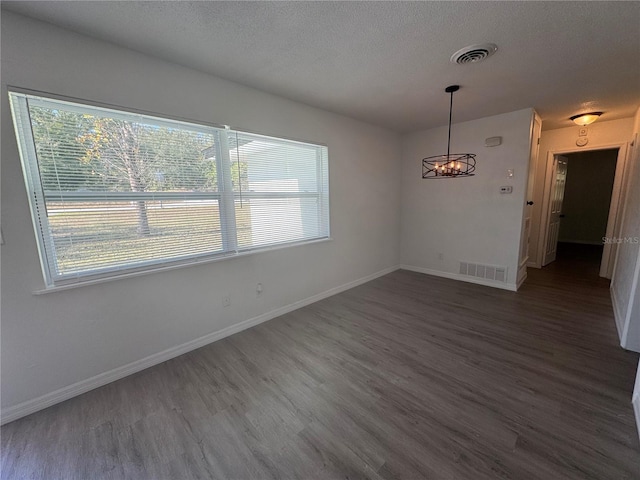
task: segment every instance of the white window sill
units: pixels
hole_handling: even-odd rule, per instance
[[[244,252],[216,257],[163,266],[151,267],[145,270],[126,273],[87,280],[82,280],[75,283],[56,285],[32,292],[33,295],[40,295],[79,288],[86,286],[106,283],[124,279],[153,274],[161,272],[228,260],[271,251],[333,241],[333,237],[328,237],[320,239],[261,248]]]

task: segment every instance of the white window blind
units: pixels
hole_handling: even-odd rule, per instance
[[[51,286],[72,283],[170,264],[199,261],[222,255],[231,255],[271,246],[327,238],[329,233],[328,160],[326,147],[247,133],[14,92],[9,92],[12,110],[46,285]]]

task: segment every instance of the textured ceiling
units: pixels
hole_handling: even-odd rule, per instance
[[[463,87],[454,97],[454,123],[533,106],[542,116],[545,129],[572,125],[567,117],[583,111],[602,110],[606,120],[631,116],[640,103],[640,2],[207,2],[52,2],[2,2],[3,8],[288,98],[404,132],[447,124],[448,97],[443,88],[455,82]],[[461,66],[449,63],[451,54],[468,44],[495,42],[500,49],[494,56],[481,63]]]

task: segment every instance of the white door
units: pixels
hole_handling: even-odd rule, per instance
[[[545,246],[545,252],[542,264],[544,266],[556,260],[558,239],[562,212],[562,207],[564,196],[566,181],[568,162],[568,158],[560,155],[555,155],[552,173],[552,185],[547,230],[547,236]]]
[[[520,269],[524,268],[529,259],[530,236],[531,232],[532,214],[535,180],[535,176],[537,165],[537,160],[539,152],[539,141],[541,133],[541,120],[535,113],[532,128],[528,177],[526,203],[524,211],[520,250]]]

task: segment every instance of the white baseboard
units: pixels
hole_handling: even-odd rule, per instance
[[[639,436],[640,436],[640,363],[639,361],[636,377],[635,385],[633,394],[632,399],[632,403],[634,410]]]
[[[625,320],[623,315],[619,308],[619,305],[616,296],[615,290],[612,283],[610,290],[610,294],[613,308],[614,318],[620,343],[622,346],[623,342],[623,338],[624,324]]]
[[[491,280],[476,278],[464,275],[425,268],[403,264],[398,268],[402,269],[450,279],[487,286],[512,291],[517,291],[517,285],[493,281]]]
[[[517,273],[516,286],[516,290],[519,289],[526,279],[527,277],[527,269],[526,264],[528,260],[528,256],[520,265]]]
[[[38,397],[4,409],[0,415],[2,425],[92,390],[173,358],[282,315],[355,287],[392,272],[400,268],[399,266],[393,266],[293,303],[240,322],[220,330],[171,348],[109,371],[97,375]]]
[[[636,398],[633,402],[633,411],[635,412],[636,416],[636,425],[638,428],[638,437],[640,437],[640,398]]]
[[[517,283],[516,288],[517,291],[522,285],[524,283],[528,276],[527,272],[525,271],[523,275]]]

